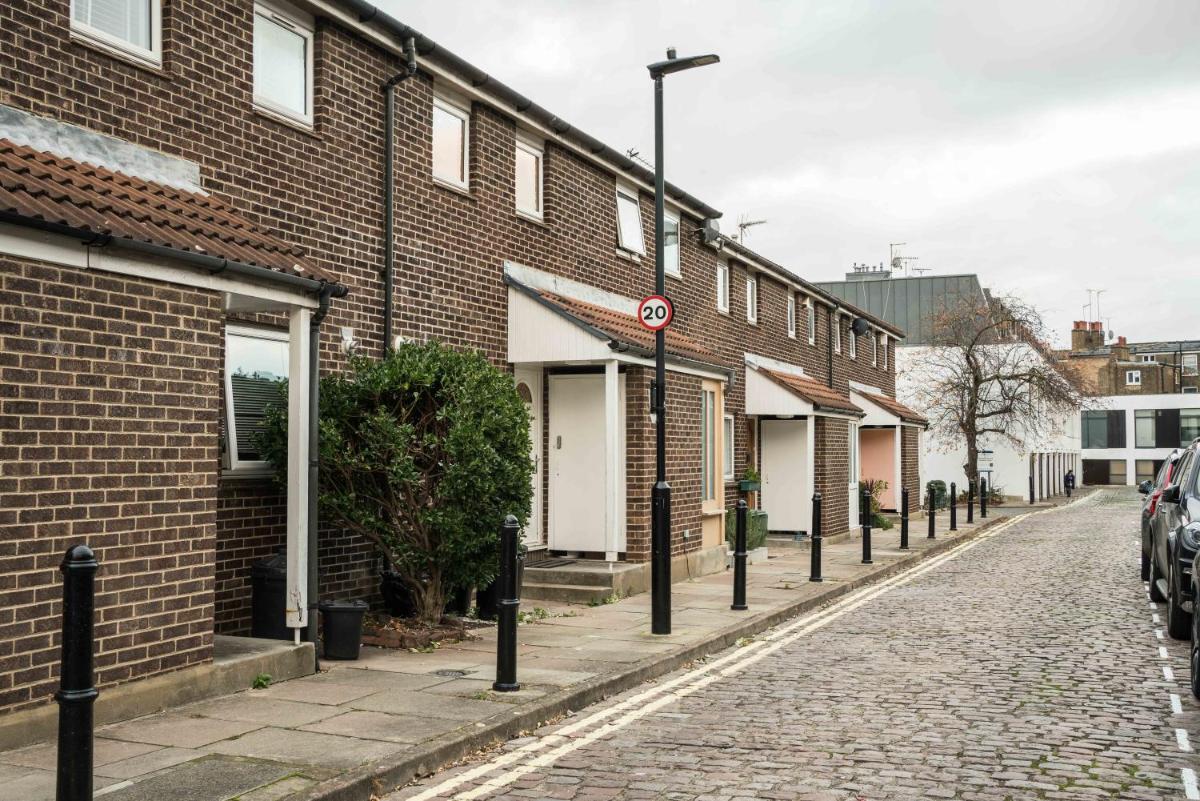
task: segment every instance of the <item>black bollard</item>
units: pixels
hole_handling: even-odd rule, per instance
[[[935,539],[935,527],[936,523],[935,516],[935,509],[936,495],[934,487],[930,484],[928,495],[928,506],[927,510],[928,530],[927,539]]]
[[[949,529],[951,531],[957,531],[957,488],[955,482],[951,482],[950,487]]]
[[[507,515],[501,529],[501,556],[497,590],[500,597],[496,600],[498,627],[496,679],[493,684],[493,690],[500,692],[510,692],[519,690],[521,685],[517,681],[517,632],[519,603],[517,581],[519,555],[518,549],[519,524],[514,515]]]
[[[967,515],[967,523],[969,524],[973,523],[974,517],[974,482],[968,479]]]
[[[1034,506],[1035,502],[1035,481],[1033,473],[1030,473],[1029,478],[1029,504]]]
[[[863,490],[860,494],[860,514],[862,529],[862,564],[867,565],[873,564],[872,557],[872,531],[871,527],[872,517],[871,502],[872,496],[869,491]]]
[[[54,696],[60,707],[59,712],[56,801],[91,801],[93,794],[93,705],[98,693],[93,684],[93,647],[94,581],[98,563],[92,550],[85,545],[78,545],[68,550],[59,568],[64,575],[60,688]]]
[[[986,479],[980,477],[980,518],[984,520],[987,516],[987,484]]]
[[[822,533],[821,506],[823,497],[817,491],[812,497],[812,516],[810,550],[810,582],[822,582],[822,556],[821,551],[823,538]]]
[[[745,500],[739,500],[736,509],[736,532],[735,537],[733,603],[730,608],[737,611],[747,610],[746,597],[747,563],[747,505]]]
[[[900,550],[909,550],[909,492],[907,488],[902,488],[901,493],[900,537]]]

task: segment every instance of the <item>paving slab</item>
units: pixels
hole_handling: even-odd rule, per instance
[[[222,720],[197,716],[178,714],[167,714],[139,718],[123,723],[103,727],[96,732],[97,739],[104,738],[132,743],[138,743],[185,748],[197,748],[217,741],[239,736],[258,728],[264,724]]]
[[[206,756],[204,752],[193,749],[166,747],[157,749],[141,755],[95,767],[95,775],[121,780],[133,778]]]
[[[509,706],[489,701],[475,700],[400,690],[388,690],[350,702],[349,706],[356,709],[443,720],[470,721],[482,720],[497,714],[510,711]]]
[[[105,801],[225,801],[263,785],[280,779],[294,772],[291,766],[267,762],[219,757],[209,757],[204,759],[187,763],[168,773],[159,773],[103,795]]]
[[[359,684],[340,683],[333,680],[316,682],[285,682],[260,691],[264,697],[279,700],[338,706],[375,692],[376,688]]]
[[[465,725],[463,721],[390,714],[364,710],[352,710],[316,723],[301,727],[303,731],[340,735],[398,743],[418,743]]]
[[[358,738],[289,729],[269,727],[258,730],[239,738],[219,741],[205,748],[206,752],[234,756],[339,769],[346,769],[377,760],[397,752],[399,745]]]
[[[186,714],[231,721],[290,727],[297,727],[317,721],[338,713],[338,707],[317,703],[305,703],[280,699],[248,691],[234,695],[189,705],[180,711]]]
[[[93,765],[100,766],[157,750],[160,746],[136,742],[126,742],[110,739],[104,739],[100,729],[94,742]],[[3,763],[52,771],[56,770],[57,762],[57,742],[49,742],[1,754],[0,759]]]

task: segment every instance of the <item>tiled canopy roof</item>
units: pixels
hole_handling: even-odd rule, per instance
[[[893,398],[876,393],[860,392],[863,397],[898,417],[903,421],[923,425],[928,425],[928,419]]]
[[[633,345],[645,350],[653,350],[655,346],[655,334],[641,326],[634,315],[622,313],[606,307],[548,292],[538,291],[538,295],[544,300],[556,306],[570,316],[601,332],[617,342]],[[667,353],[674,356],[719,366],[721,361],[717,354],[669,327],[665,331],[665,342]]]
[[[303,257],[302,251],[282,241],[215,198],[162,185],[18,145],[0,137],[0,220],[21,223],[49,223],[120,239],[133,240],[267,268],[281,273],[333,282],[335,277]]]
[[[863,410],[853,404],[848,395],[839,392],[811,378],[772,370],[760,367],[758,371],[802,399],[812,404],[815,409],[832,411],[859,416],[864,414]]]

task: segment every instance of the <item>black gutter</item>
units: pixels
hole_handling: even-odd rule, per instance
[[[418,73],[414,38],[410,36],[405,42],[406,70],[390,78],[384,85],[385,118],[384,123],[385,148],[384,153],[384,256],[383,281],[383,352],[385,356],[393,348],[394,260],[394,222],[395,88],[399,84]]]
[[[414,39],[418,55],[436,62],[462,78],[474,88],[486,88],[486,92],[511,105],[515,113],[527,116],[561,136],[567,137],[592,155],[623,171],[634,174],[646,184],[654,185],[654,172],[571,125],[559,117],[438,44],[415,29],[399,21],[364,0],[336,0],[340,4],[354,10],[361,24],[375,23],[403,40]],[[723,214],[668,181],[665,193],[674,200],[699,212],[703,217],[715,219]]]
[[[180,261],[206,270],[212,274],[230,274],[265,282],[283,285],[315,294],[321,292],[326,287],[333,287],[332,296],[344,297],[348,291],[345,285],[279,272],[270,268],[234,261],[219,257],[147,242],[119,237],[30,217],[0,211],[0,221],[37,229],[74,238],[91,247],[109,247],[137,252],[152,256]]]

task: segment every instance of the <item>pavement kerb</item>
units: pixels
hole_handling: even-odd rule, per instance
[[[561,715],[581,709],[668,673],[698,659],[721,651],[735,644],[738,639],[760,633],[794,617],[834,601],[851,592],[900,572],[979,536],[994,526],[1018,516],[992,518],[953,538],[941,539],[928,548],[910,553],[861,576],[826,588],[823,592],[769,612],[754,614],[739,622],[714,632],[704,640],[672,653],[653,656],[583,686],[571,687],[530,702],[511,713],[502,713],[486,720],[472,732],[453,732],[426,742],[395,759],[364,766],[319,784],[297,798],[303,801],[369,801],[417,778],[432,773],[477,751],[515,737]]]

